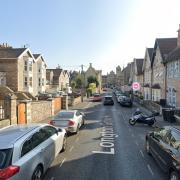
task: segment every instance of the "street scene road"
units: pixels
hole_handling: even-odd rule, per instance
[[[132,108],[126,107],[121,107],[116,101],[114,97],[115,106],[105,106],[100,102],[88,102],[82,109],[86,115],[86,121],[85,126],[82,127],[78,134],[69,136],[67,141],[68,145],[66,151],[60,154],[53,163],[44,177],[45,180],[56,180],[54,179],[71,180],[117,180],[121,179],[126,180],[154,180],[162,180],[167,179],[167,175],[163,173],[163,172],[152,157],[145,152],[145,134],[155,128],[145,125],[137,124],[134,126],[130,126],[128,120],[137,107],[135,104]]]

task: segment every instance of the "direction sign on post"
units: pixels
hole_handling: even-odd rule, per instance
[[[135,91],[141,90],[140,89],[141,87],[139,83],[138,82],[134,82],[132,85],[132,89]]]

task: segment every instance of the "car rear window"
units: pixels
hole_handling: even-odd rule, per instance
[[[59,115],[58,113],[56,117],[55,115],[55,119],[58,118],[73,118],[74,114],[74,112],[60,112]]]
[[[105,100],[112,100],[112,97],[105,97]]]
[[[0,149],[0,169],[2,169],[8,166],[10,163],[12,155],[12,149]]]
[[[94,97],[101,97],[99,96],[101,95],[98,94],[94,95]]]

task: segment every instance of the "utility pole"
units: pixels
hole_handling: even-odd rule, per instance
[[[83,98],[85,90],[85,75],[83,70],[83,66],[85,65],[81,65],[81,72],[82,80],[81,93],[81,100],[83,103]]]

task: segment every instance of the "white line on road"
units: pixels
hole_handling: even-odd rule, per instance
[[[56,178],[54,177],[53,177],[49,180],[54,180]]]
[[[79,141],[79,137],[77,137],[75,141],[75,142]]]
[[[149,164],[147,165],[148,169],[152,175],[153,177],[154,175],[154,174]]]
[[[69,151],[70,152],[73,150],[74,146],[72,146]]]
[[[140,153],[144,159],[144,154],[142,150],[140,150]]]
[[[139,146],[138,142],[137,141],[135,142],[137,146]]]
[[[61,167],[65,161],[67,159],[64,158],[61,163],[59,167]]]

